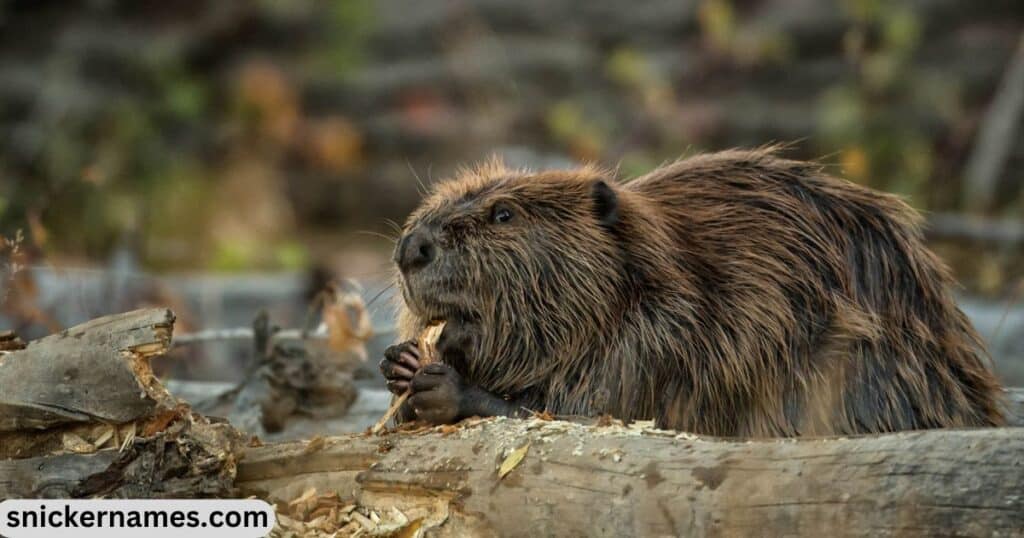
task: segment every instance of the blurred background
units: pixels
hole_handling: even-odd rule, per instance
[[[258,309],[268,309],[275,322],[291,328],[303,324],[313,295],[329,280],[354,279],[360,282],[378,335],[369,355],[391,340],[390,240],[427,185],[495,152],[514,165],[555,168],[593,160],[633,177],[681,154],[790,141],[789,157],[821,160],[852,181],[899,194],[927,215],[929,241],[962,282],[961,303],[989,343],[1000,373],[1009,384],[1024,385],[1024,3],[1019,0],[655,0],[641,3],[600,0],[332,0],[32,1],[0,0],[0,329],[12,328],[27,340],[99,315],[147,305],[169,305],[179,314],[178,332],[248,326]],[[231,382],[237,375],[237,364],[214,352],[190,355],[165,369],[177,377]]]

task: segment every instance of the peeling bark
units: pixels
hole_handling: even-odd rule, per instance
[[[9,498],[87,498],[97,496],[116,498],[166,498],[171,497],[192,498],[230,495],[234,478],[236,453],[239,442],[238,434],[228,424],[211,424],[199,416],[186,416],[150,437],[138,437],[125,444],[124,449],[110,448],[87,454],[62,454],[0,461],[0,501]]]

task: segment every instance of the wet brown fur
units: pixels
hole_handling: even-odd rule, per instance
[[[722,436],[783,436],[864,433],[942,427],[1002,425],[998,383],[986,363],[979,338],[951,296],[952,278],[942,263],[923,245],[917,213],[897,198],[828,176],[818,165],[782,159],[769,149],[728,151],[681,160],[626,183],[616,183],[609,172],[596,168],[534,173],[507,169],[495,160],[440,184],[410,218],[405,231],[427,222],[441,230],[441,255],[428,270],[399,281],[405,298],[400,317],[404,334],[411,337],[431,318],[465,315],[480,322],[480,341],[465,364],[452,364],[467,380],[493,393],[520,399],[529,408],[573,415],[611,414],[628,420],[654,418],[658,426]],[[606,219],[594,189],[600,181],[610,185],[616,199],[614,218]],[[514,208],[515,220],[502,226],[488,221],[492,205],[499,202]]]

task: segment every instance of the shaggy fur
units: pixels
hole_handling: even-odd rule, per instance
[[[985,362],[979,338],[952,298],[950,273],[922,243],[917,214],[897,198],[828,176],[817,165],[780,159],[769,149],[715,153],[679,161],[621,185],[600,168],[535,173],[508,170],[495,160],[439,185],[408,221],[405,231],[431,225],[439,235],[439,255],[427,269],[398,279],[405,299],[400,322],[408,338],[433,319],[460,316],[477,322],[481,333],[465,359],[451,365],[467,380],[495,394],[520,400],[527,408],[568,415],[610,414],[627,420],[654,418],[658,426],[721,436],[783,436],[862,433],[943,427],[1002,425],[998,383]],[[494,207],[508,208],[515,217],[507,223],[492,222]]]

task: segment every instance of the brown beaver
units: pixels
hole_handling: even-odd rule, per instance
[[[599,168],[533,173],[511,170],[494,161],[438,185],[408,221],[395,253],[404,305],[400,316],[404,338],[411,338],[433,319],[448,320],[438,346],[443,363],[419,368],[417,347],[412,340],[389,348],[381,365],[392,391],[414,390],[400,416],[444,424],[472,415],[518,415],[545,410],[561,415],[611,415],[627,420],[653,418],[659,427],[723,436],[783,436],[862,433],[943,427],[1002,425],[999,384],[986,363],[980,339],[952,299],[950,273],[922,243],[917,213],[897,198],[828,176],[819,165],[782,159],[770,148],[750,151],[735,150],[681,160],[621,185]]]

